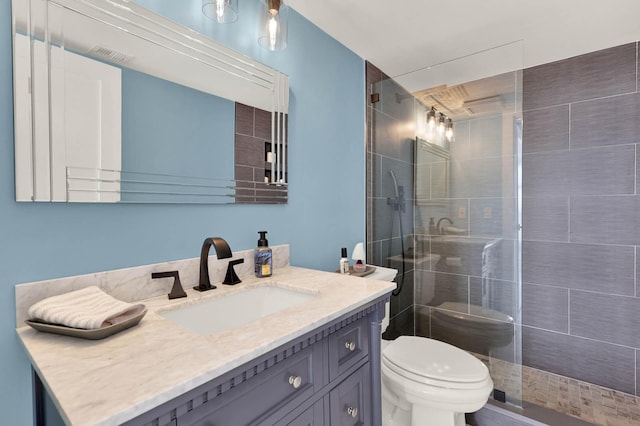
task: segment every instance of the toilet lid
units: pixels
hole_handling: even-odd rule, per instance
[[[418,381],[424,381],[421,379],[430,379],[450,383],[476,383],[486,381],[489,377],[489,372],[485,365],[479,360],[465,351],[454,346],[437,340],[414,336],[400,336],[385,348],[382,355],[384,363],[399,374]]]

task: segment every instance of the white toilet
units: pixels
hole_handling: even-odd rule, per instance
[[[393,341],[382,340],[381,370],[382,374],[382,406],[383,426],[465,426],[464,414],[478,410],[485,405],[493,388],[493,383],[487,368],[480,360],[461,349],[437,340],[414,336],[401,336]],[[385,317],[382,324],[382,332],[386,329],[389,323],[389,305],[387,302]]]

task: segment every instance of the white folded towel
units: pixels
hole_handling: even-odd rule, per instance
[[[144,304],[133,304],[120,301],[105,293],[95,285],[83,289],[44,299],[31,306],[28,311],[29,318],[52,324],[57,324],[80,329],[97,329],[122,322],[137,315],[145,309]]]

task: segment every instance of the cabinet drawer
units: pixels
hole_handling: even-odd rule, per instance
[[[272,424],[279,418],[311,396],[321,387],[322,373],[322,352],[318,344],[312,346],[296,354],[256,376],[244,382],[239,386],[226,392],[217,398],[199,407],[179,418],[178,425],[221,426]]]
[[[329,339],[329,372],[330,380],[334,380],[340,374],[363,358],[368,355],[369,341],[369,327],[365,318],[354,322],[342,328],[331,335]]]
[[[330,392],[330,400],[331,426],[362,426],[370,424],[370,406],[371,396],[369,378],[369,364],[365,364],[341,383],[338,387]]]

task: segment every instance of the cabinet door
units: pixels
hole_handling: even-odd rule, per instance
[[[369,381],[369,364],[365,364],[340,384],[338,387],[331,391],[330,398],[331,426],[361,426],[370,424],[370,408],[371,395]]]

